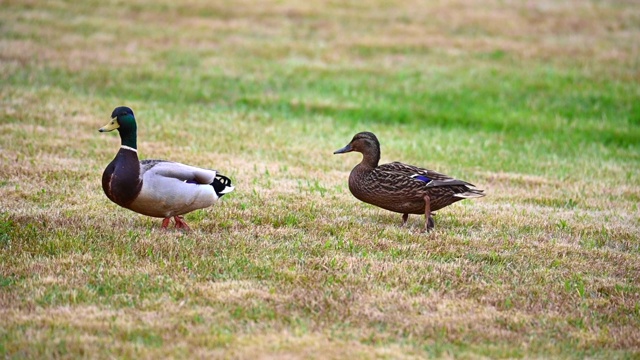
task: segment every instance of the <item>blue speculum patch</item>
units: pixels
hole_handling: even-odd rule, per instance
[[[431,179],[425,176],[421,175],[416,175],[412,177],[415,179],[417,179],[427,183],[433,180],[431,180]]]

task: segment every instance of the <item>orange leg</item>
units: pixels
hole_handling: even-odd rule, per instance
[[[429,196],[425,196],[424,198],[425,202],[425,231],[429,231],[433,229],[435,225],[434,222],[433,218],[431,217],[430,200]]]
[[[175,228],[179,229],[183,229],[188,231],[191,229],[190,228],[184,220],[185,219],[181,216],[174,216],[175,224]],[[163,219],[162,224],[162,229],[167,229],[171,219],[171,217],[168,217]]]
[[[190,228],[184,220],[185,219],[181,216],[174,216],[175,223],[175,227],[179,229],[190,230]]]
[[[403,219],[402,226],[404,227],[406,225],[409,215],[410,214],[406,213],[402,215],[402,221]]]

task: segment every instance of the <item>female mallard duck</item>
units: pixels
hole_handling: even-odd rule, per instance
[[[234,190],[229,178],[219,174],[214,170],[203,169],[182,164],[163,160],[139,160],[137,150],[137,127],[133,111],[127,107],[116,107],[111,116],[111,122],[99,129],[100,133],[118,129],[121,140],[121,147],[113,160],[105,169],[102,178],[102,187],[108,198],[118,205],[147,216],[164,218],[161,228],[167,228],[171,218],[175,218],[175,228],[190,229],[181,215],[195,210],[211,206],[222,196]]]
[[[402,213],[403,225],[406,224],[409,214],[425,214],[425,230],[431,230],[435,225],[431,214],[440,209],[460,200],[470,198],[476,198],[484,196],[483,190],[475,189],[474,185],[431,170],[396,162],[378,165],[380,158],[380,143],[374,134],[370,132],[362,132],[355,135],[349,144],[333,153],[340,154],[355,151],[362,153],[363,157],[361,163],[355,166],[349,175],[349,188],[352,194],[361,201],[395,212]]]

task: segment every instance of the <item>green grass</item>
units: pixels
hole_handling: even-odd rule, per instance
[[[154,358],[165,357],[244,358],[600,358],[636,358],[640,353],[640,107],[639,64],[640,13],[631,2],[608,1],[512,2],[401,2],[189,1],[140,1],[130,2],[4,2],[0,22],[0,356],[8,358]],[[110,202],[101,191],[100,176],[119,146],[116,135],[96,132],[117,105],[132,106],[139,123],[139,147],[142,158],[163,158],[216,169],[232,178],[237,189],[214,207],[185,215],[193,232],[160,231],[160,220],[137,215]],[[382,162],[397,160],[432,168],[474,183],[488,192],[486,198],[458,203],[438,212],[435,232],[421,233],[424,219],[413,215],[402,229],[400,216],[359,202],[348,192],[347,177],[360,155],[333,156],[357,131],[374,131],[382,141]]]

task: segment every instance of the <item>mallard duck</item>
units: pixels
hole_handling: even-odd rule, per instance
[[[234,190],[230,179],[214,171],[163,160],[145,160],[139,161],[137,147],[137,126],[133,111],[129,108],[122,106],[114,109],[111,116],[112,120],[98,131],[109,132],[117,129],[121,139],[121,146],[115,157],[105,169],[102,178],[102,186],[105,193],[110,200],[123,207],[147,216],[163,218],[162,228],[167,228],[173,216],[176,228],[190,230],[182,215],[195,210],[211,206],[222,196]]]
[[[399,162],[378,165],[381,155],[380,144],[376,136],[370,132],[361,132],[356,134],[348,145],[334,152],[334,154],[341,154],[355,151],[363,154],[362,162],[354,167],[349,176],[349,188],[351,192],[357,199],[393,212],[402,213],[403,227],[407,222],[409,214],[425,214],[425,230],[433,229],[435,225],[432,214],[436,211],[460,200],[481,197],[485,195],[483,190],[476,189],[474,185],[464,181],[456,179],[429,169],[425,169]]]

